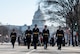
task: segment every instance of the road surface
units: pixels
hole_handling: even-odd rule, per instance
[[[27,46],[19,46],[18,47],[17,42],[14,49],[12,47],[10,43],[3,43],[3,45],[0,44],[0,54],[80,54],[80,47],[78,46],[79,47],[75,47],[69,46],[71,47],[65,46],[67,47],[62,47],[62,50],[57,50],[57,47],[55,45],[54,47],[48,46],[48,49],[44,50],[43,46],[40,47],[39,45],[38,48],[36,50],[32,48],[34,47],[32,45],[30,49],[27,49]]]

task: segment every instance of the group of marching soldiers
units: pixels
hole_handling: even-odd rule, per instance
[[[33,34],[33,41],[34,49],[37,49],[37,45],[38,41],[39,33],[40,32],[38,26],[37,28],[37,24],[35,24],[35,26],[32,31],[30,28],[30,26],[27,27],[29,28],[25,31],[25,35],[27,42],[28,49],[30,49],[31,37]],[[49,29],[48,30],[47,25],[45,25],[43,30],[42,31],[43,41],[44,45],[44,49],[47,49],[47,46],[50,34]],[[63,31],[61,28],[61,26],[59,26],[59,28],[56,33],[57,41],[58,49],[61,49],[62,40],[64,36],[64,32]],[[17,36],[15,31],[14,28],[10,35],[11,39],[11,42],[14,49],[14,46],[16,39]]]

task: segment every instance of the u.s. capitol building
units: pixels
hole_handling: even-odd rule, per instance
[[[44,25],[47,25],[49,30],[50,30],[50,34],[51,33],[55,32],[57,28],[52,25],[48,25],[46,18],[45,18],[43,13],[40,8],[40,6],[38,6],[38,9],[35,13],[33,17],[31,28],[31,29],[35,27],[34,26],[36,23],[37,25],[40,30],[41,33],[44,27]]]

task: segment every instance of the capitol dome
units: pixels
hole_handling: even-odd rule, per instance
[[[44,26],[46,21],[44,18],[44,16],[40,8],[40,6],[38,6],[38,9],[35,13],[33,17],[32,25],[38,24],[36,25],[40,26]]]

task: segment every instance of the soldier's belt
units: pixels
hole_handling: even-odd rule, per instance
[[[26,36],[29,37],[31,36]]]
[[[57,36],[63,36],[63,34],[57,34]]]
[[[34,35],[34,37],[39,37],[36,35]]]
[[[15,35],[13,35],[10,37],[15,37]]]
[[[34,32],[33,34],[40,34],[38,32]]]
[[[30,36],[32,34],[26,34],[26,36],[29,35]]]
[[[49,36],[45,36],[43,37],[47,37]]]
[[[46,33],[45,33],[42,35],[50,35]]]

